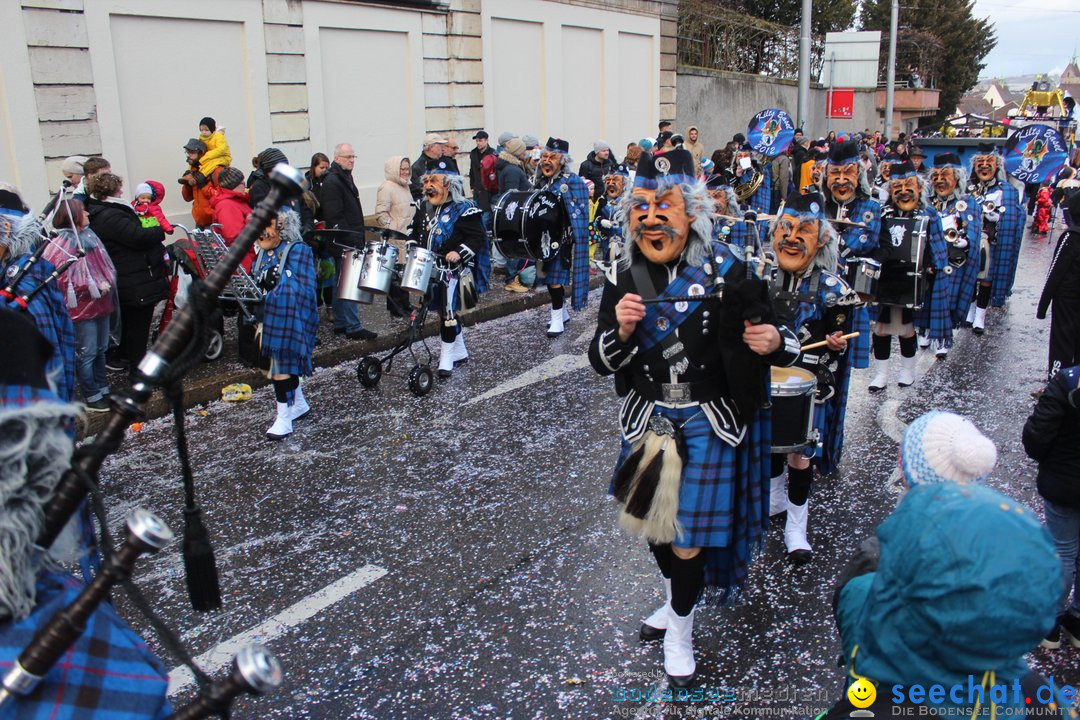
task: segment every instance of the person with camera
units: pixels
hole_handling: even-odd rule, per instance
[[[299,377],[313,374],[312,357],[318,325],[313,251],[301,239],[299,214],[289,208],[283,208],[257,241],[258,251],[253,274],[266,293],[263,304],[261,354],[270,360],[269,373],[273,384],[277,403],[276,419],[265,435],[269,440],[280,441],[292,433],[294,421],[307,414],[309,407],[299,383]]]

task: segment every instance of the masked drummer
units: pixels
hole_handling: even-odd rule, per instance
[[[451,272],[433,274],[431,307],[439,313],[441,346],[437,376],[444,379],[451,377],[454,367],[468,360],[463,331],[458,315],[461,300],[458,288],[464,274],[466,284],[472,275],[477,294],[486,290],[485,263],[488,259],[486,238],[481,211],[465,197],[462,177],[453,169],[444,165],[435,167],[422,177],[423,202],[418,212],[418,220],[413,222],[413,239],[422,247],[444,256]]]
[[[563,203],[568,223],[563,235],[561,252],[555,257],[541,264],[537,272],[545,280],[551,299],[550,321],[547,332],[548,337],[555,338],[562,334],[570,315],[564,304],[566,283],[572,283],[571,305],[575,311],[586,308],[589,288],[589,194],[583,180],[570,170],[573,162],[569,154],[569,142],[560,138],[549,137],[540,157],[535,189],[549,191],[557,195]]]
[[[265,435],[270,441],[281,441],[293,432],[293,422],[308,414],[309,408],[299,380],[313,373],[312,358],[318,326],[317,291],[312,250],[301,238],[299,214],[290,209],[283,209],[265,230],[257,242],[257,255],[252,272],[266,293],[263,303],[261,353],[271,361],[269,370],[277,403],[277,416]]]
[[[738,249],[740,258],[750,238],[751,230],[747,220],[735,219],[741,215],[738,200],[733,188],[734,176],[731,172],[725,169],[711,176],[706,182],[707,191],[714,202],[712,237],[713,241],[724,242]]]
[[[986,310],[990,306],[1003,307],[1011,291],[1016,269],[1025,221],[1025,217],[1019,193],[1006,179],[1003,160],[991,143],[980,143],[971,162],[970,179],[967,191],[976,198],[983,211],[983,230],[987,239],[987,254],[985,267],[980,270],[974,303],[970,305],[967,318],[975,334],[984,334]]]
[[[630,172],[625,164],[618,164],[614,170],[604,176],[604,190],[595,221],[600,233],[601,245],[601,258],[605,268],[607,263],[614,262],[621,252],[622,240],[621,228],[617,219],[622,204],[629,195],[630,189]]]
[[[935,156],[924,191],[926,202],[938,212],[941,218],[951,274],[935,278],[935,286],[929,303],[915,313],[915,324],[919,334],[919,345],[927,348],[931,343],[930,331],[932,313],[948,313],[948,326],[946,337],[933,340],[934,352],[939,359],[945,359],[953,339],[952,330],[963,321],[970,305],[972,293],[980,268],[980,246],[982,234],[982,211],[976,198],[967,193],[967,175],[955,153],[943,153]]]
[[[818,433],[818,442],[811,441],[805,450],[773,455],[770,500],[770,516],[787,510],[784,538],[789,560],[798,565],[811,561],[812,549],[807,537],[808,517],[808,496],[815,466],[823,476],[835,469],[840,460],[851,366],[847,341],[841,337],[852,328],[854,308],[862,301],[836,271],[839,248],[838,234],[829,222],[824,198],[818,193],[805,194],[793,193],[785,202],[770,229],[771,242],[779,268],[771,288],[772,301],[777,314],[797,333],[801,346],[825,340],[825,347],[800,353],[796,366],[813,374],[817,381],[813,407],[813,425]]]
[[[893,165],[903,162],[904,158],[894,152],[889,152],[884,157],[878,166],[878,173],[873,184],[873,196],[878,200],[880,204],[885,205],[889,200],[889,183],[891,170]]]
[[[692,643],[694,608],[705,586],[720,590],[720,598],[733,601],[767,525],[764,497],[768,480],[768,413],[758,412],[765,399],[770,364],[789,365],[797,358],[798,344],[793,332],[776,323],[764,281],[748,279],[745,267],[728,245],[710,242],[712,202],[703,184],[694,177],[693,154],[680,148],[640,159],[632,193],[620,216],[627,242],[626,252],[608,273],[589,358],[597,373],[615,376],[616,393],[623,399],[619,418],[622,446],[611,491],[621,503],[620,524],[649,541],[667,589],[667,602],[640,627],[642,641],[663,640],[665,670],[672,687],[691,686],[696,668]],[[642,299],[712,295],[723,289],[723,301],[676,301],[645,304]]]
[[[858,258],[872,257],[878,246],[880,229],[881,204],[874,199],[866,169],[860,159],[859,141],[847,141],[833,146],[826,161],[820,184],[826,215],[840,237],[840,263],[838,271],[847,276],[848,263],[857,264]],[[870,344],[869,311],[864,305],[854,309],[853,330],[861,334],[851,342],[851,363],[854,368],[865,368],[869,366]]]
[[[886,243],[899,248],[906,242],[922,242],[921,238],[913,236],[909,231],[922,224],[917,221],[925,217],[925,237],[930,253],[926,265],[927,278],[947,273],[948,265],[947,249],[943,236],[940,216],[934,208],[926,204],[923,194],[924,179],[909,161],[892,164],[889,173],[889,202],[882,209],[882,228],[879,244],[883,250]],[[873,326],[873,361],[874,375],[869,384],[870,392],[882,391],[887,385],[889,361],[893,336],[898,336],[901,355],[900,367],[897,382],[900,387],[909,387],[914,383],[917,345],[914,326],[914,312],[910,307],[880,302],[876,304],[876,316]],[[945,314],[931,313],[928,332],[933,340],[945,336],[951,326]],[[904,305],[914,305],[914,281],[912,281],[911,302]],[[883,282],[889,269],[882,267]],[[932,297],[932,289],[924,298]]]

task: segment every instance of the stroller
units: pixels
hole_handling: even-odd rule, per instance
[[[206,277],[229,250],[219,231],[222,226],[215,224],[205,229],[191,230],[184,226],[177,224],[187,237],[180,238],[168,247],[171,268],[169,293],[155,337],[163,333],[177,310],[186,304],[187,289],[193,279]],[[243,315],[243,321],[253,325],[256,320],[256,306],[263,301],[263,293],[250,274],[251,262],[246,257],[221,294],[223,316]],[[210,339],[203,357],[207,361],[217,360],[222,355],[224,348],[224,328],[222,319],[219,327],[210,329]]]
[[[419,245],[410,243],[407,247],[404,267],[396,265],[398,250],[391,240],[409,240],[408,236],[382,228],[371,228],[380,235],[379,241],[369,242],[361,251],[351,247],[344,252],[338,287],[338,297],[370,304],[377,295],[387,295],[389,303],[406,314],[391,288],[393,279],[398,278],[402,290],[420,298],[419,307],[408,309],[406,334],[403,340],[381,357],[373,354],[365,355],[357,366],[357,378],[364,387],[371,388],[377,386],[384,372],[390,372],[397,356],[407,351],[413,363],[408,375],[408,387],[415,396],[421,397],[429,393],[434,384],[433,362],[434,356],[422,331],[436,291],[450,286],[449,279],[460,275],[461,269],[448,264],[444,257]],[[419,341],[422,347],[418,350],[413,347]]]

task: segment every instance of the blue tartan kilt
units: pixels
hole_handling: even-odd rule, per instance
[[[170,705],[166,696],[168,682],[165,669],[160,661],[118,615],[110,603],[105,602],[94,611],[87,624],[87,629],[49,672],[31,695],[13,701],[11,714],[5,709],[4,716],[30,720],[155,720],[170,715]],[[38,604],[29,616],[15,623],[0,625],[0,672],[6,672],[37,631],[58,611],[73,602],[83,585],[70,576],[58,573],[50,573],[38,577],[37,590]]]
[[[868,307],[864,305],[854,309],[852,319],[852,331],[861,333],[850,341],[848,348],[851,358],[852,367],[862,369],[869,367],[869,362],[871,346],[870,315]]]
[[[771,423],[768,411],[762,411],[748,427],[746,437],[738,446],[732,447],[719,438],[697,406],[682,408],[658,407],[655,412],[669,418],[677,427],[685,422],[682,432],[687,454],[683,470],[677,519],[685,532],[672,544],[679,547],[703,547],[706,554],[706,584],[717,596],[717,602],[733,602],[747,574],[749,565],[760,549],[768,526],[768,490],[770,479],[769,447],[771,440]],[[630,445],[623,439],[616,471],[630,454]]]
[[[551,260],[543,263],[546,274],[543,282],[548,285],[569,285],[571,281],[571,260],[561,254]]]
[[[932,288],[925,298],[921,307],[913,311],[913,323],[918,330],[927,331],[928,337],[933,340],[944,339],[947,346],[951,346],[953,334],[952,307],[949,302],[953,273],[947,274],[940,271],[935,274]]]
[[[969,258],[961,268],[954,268],[953,276],[950,282],[949,290],[948,303],[953,315],[953,327],[958,326],[965,318],[970,305],[973,301],[976,287],[979,261],[977,256],[973,258]]]

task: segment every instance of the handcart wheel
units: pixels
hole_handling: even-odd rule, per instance
[[[372,388],[376,386],[381,379],[382,371],[382,366],[380,361],[375,356],[367,355],[362,358],[357,369],[357,375],[360,382],[364,387]]]
[[[431,390],[434,381],[434,377],[430,368],[426,366],[415,365],[409,373],[408,387],[416,396],[421,397],[427,394]]]
[[[216,330],[211,330],[210,340],[204,352],[203,357],[205,361],[214,361],[220,358],[223,353],[224,347],[224,340],[222,334]]]

